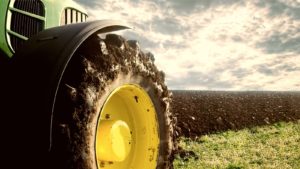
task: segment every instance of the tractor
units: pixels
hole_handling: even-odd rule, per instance
[[[21,168],[88,169],[141,169],[172,168],[171,158],[174,145],[173,129],[175,121],[170,112],[170,94],[164,81],[164,73],[155,66],[153,54],[141,51],[138,41],[132,40],[127,40],[120,35],[111,33],[131,27],[121,21],[109,20],[86,21],[88,15],[84,8],[72,0],[2,0],[0,4],[0,33],[1,123],[1,146],[2,168]]]

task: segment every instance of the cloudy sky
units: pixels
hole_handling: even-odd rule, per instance
[[[166,73],[166,82],[170,89],[220,90],[300,90],[300,0],[201,0],[76,0],[86,7],[89,14],[89,20],[100,19],[111,19],[124,20],[133,25],[134,29],[123,33],[130,39],[137,39],[144,50],[152,52],[155,56],[155,64]]]

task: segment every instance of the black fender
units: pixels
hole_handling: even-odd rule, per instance
[[[95,33],[105,33],[130,28],[125,24],[117,21],[107,20],[101,21],[97,21],[74,24],[48,29],[41,32],[28,40],[20,50],[18,50],[9,63],[9,77],[7,80],[7,112],[10,116],[5,118],[9,121],[13,121],[15,128],[10,132],[13,139],[13,144],[24,151],[36,151],[37,154],[51,151],[52,133],[52,125],[54,106],[59,85],[63,74],[72,56],[79,46],[90,36]],[[30,148],[23,150],[23,144]],[[19,145],[19,143],[21,137],[22,145]]]

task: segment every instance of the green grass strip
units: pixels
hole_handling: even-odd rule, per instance
[[[188,138],[179,138],[180,145],[186,150],[192,150],[198,155],[199,159],[185,157],[185,158],[176,157],[174,164],[175,169],[207,169],[211,168],[222,169],[262,169],[260,168],[267,169],[271,168],[282,169],[300,169],[300,120],[296,122],[282,122],[267,126],[257,127],[235,131],[228,131],[216,134],[206,135],[199,138],[194,141]]]

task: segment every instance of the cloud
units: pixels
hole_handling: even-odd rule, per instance
[[[165,18],[157,18],[153,19],[152,24],[153,31],[162,33],[163,34],[167,34],[174,35],[179,34],[187,29],[188,29],[187,26],[180,24],[180,21],[178,20],[176,20],[176,18],[167,17]]]
[[[288,37],[293,34],[291,32],[289,33],[283,33],[285,34],[276,33],[265,39],[261,42],[257,43],[257,47],[259,48],[263,47],[266,53],[275,54],[290,52],[294,52],[300,54],[300,37],[299,35],[295,37]],[[300,31],[300,29],[297,29],[297,35]]]
[[[184,0],[186,1],[178,0],[173,0],[171,1],[166,1],[167,6],[170,8],[174,9],[177,13],[182,14],[188,14],[195,13],[204,12],[209,9],[213,8],[217,6],[229,6],[233,4],[240,3],[245,3],[241,0]]]
[[[271,68],[264,64],[260,65],[255,66],[257,67],[257,71],[262,74],[269,76],[274,76],[278,75],[279,71],[278,73],[278,69]]]
[[[274,17],[284,14],[286,14],[292,17],[292,19],[300,19],[300,3],[299,1],[289,0],[268,0],[264,1],[256,1],[256,5],[259,7],[269,8],[268,9],[269,11],[268,16],[273,18]]]
[[[187,76],[185,76],[179,79],[180,78],[174,78],[169,82],[171,83],[175,86],[177,87],[173,89],[180,89],[180,90],[184,89],[193,90],[198,90],[200,86],[202,90],[223,90],[234,87],[233,86],[233,84],[231,82],[227,81],[222,81],[220,77],[220,72],[214,72],[218,74],[210,73],[209,75],[208,73],[196,72],[191,71],[187,73]],[[189,81],[189,84],[186,83],[186,81]]]
[[[127,31],[122,33],[126,38],[138,40],[144,50],[152,52],[156,58],[156,63],[160,69],[164,70],[169,88],[174,89],[242,90],[299,90],[300,79],[296,77],[300,74],[299,66],[300,48],[300,1],[288,0],[268,0],[264,1],[256,0],[188,0],[184,1],[178,0],[171,1],[163,0],[146,1],[130,0],[118,0],[88,1],[78,0],[87,7],[91,20],[98,19],[115,19],[127,21],[134,27],[133,31]]]
[[[232,72],[229,72],[233,75],[232,76],[238,79],[241,79],[245,77],[246,76],[248,76],[252,74],[254,72],[250,69],[249,69],[238,67],[240,68],[237,68],[230,71]]]

